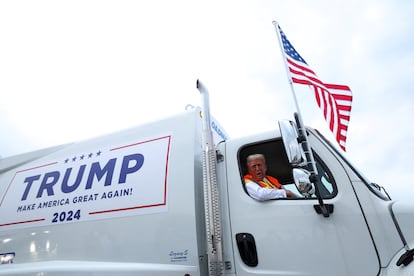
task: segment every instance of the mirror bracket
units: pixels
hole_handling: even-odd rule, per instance
[[[299,133],[297,140],[297,141],[300,145],[301,143],[306,141],[306,137],[300,134]]]
[[[317,214],[321,214],[325,217],[329,217],[329,214],[332,214],[334,210],[334,205],[332,204],[324,204],[322,205],[318,204],[313,206]]]
[[[318,177],[315,173],[311,173],[309,177],[310,182],[312,183],[316,183],[318,181]]]

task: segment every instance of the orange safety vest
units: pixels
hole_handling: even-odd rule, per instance
[[[269,188],[278,189],[282,189],[282,186],[277,179],[271,176],[266,176],[263,180],[258,182],[254,181],[252,175],[250,174],[246,174],[244,177],[244,181],[245,183],[250,182],[254,182],[256,183],[263,188]]]

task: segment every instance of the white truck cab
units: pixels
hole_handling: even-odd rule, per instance
[[[238,275],[414,275],[413,257],[414,233],[413,207],[390,199],[383,189],[367,180],[316,130],[308,128],[304,131],[293,122],[281,123],[280,129],[243,138],[229,139],[219,124],[209,118],[207,97],[203,109],[196,108],[169,118],[87,141],[54,147],[17,156],[0,159],[0,275]],[[268,172],[297,195],[297,199],[255,200],[247,194],[243,181],[246,170],[246,157],[253,153],[260,153],[266,156]],[[199,89],[206,98],[205,88],[198,82]],[[303,146],[305,134],[310,151]]]

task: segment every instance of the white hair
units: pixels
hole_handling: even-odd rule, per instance
[[[246,160],[247,163],[251,162],[252,160],[259,159],[263,159],[265,162],[265,156],[262,154],[252,154],[248,156]]]

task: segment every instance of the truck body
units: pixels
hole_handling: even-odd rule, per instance
[[[116,133],[84,141],[0,159],[0,275],[207,275],[212,274],[209,265],[212,250],[219,250],[222,269],[217,275],[411,275],[414,271],[410,258],[414,244],[413,210],[411,206],[392,201],[378,186],[369,182],[316,130],[308,128],[307,133],[318,170],[317,182],[320,198],[331,210],[327,217],[317,213],[318,199],[315,194],[305,196],[297,189],[280,130],[229,140],[220,125],[213,123],[212,129],[216,134],[213,148],[216,159],[214,177],[218,187],[219,225],[220,236],[209,234],[208,196],[206,196],[202,113],[200,108],[194,108],[181,114]],[[298,194],[298,199],[280,199],[261,202],[251,198],[244,189],[243,176],[246,172],[246,157],[253,153],[265,153],[269,175],[276,176],[284,186]],[[208,244],[212,241],[221,245],[217,248]]]

